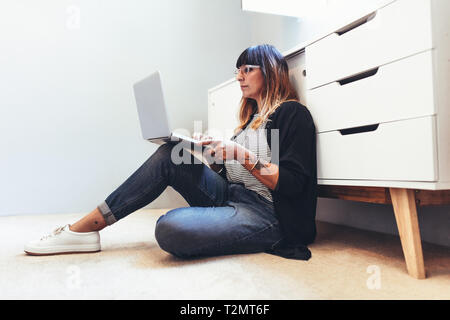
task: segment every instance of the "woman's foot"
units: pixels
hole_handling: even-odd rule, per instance
[[[24,246],[24,250],[27,254],[34,255],[45,255],[69,253],[76,253],[97,252],[101,250],[100,241],[100,236],[98,231],[86,232],[75,232],[70,230],[70,225],[68,225],[58,228],[50,234],[45,236],[38,240],[32,241]]]

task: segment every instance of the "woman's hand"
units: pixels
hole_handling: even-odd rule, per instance
[[[192,138],[198,141],[209,141],[213,140],[213,137],[204,134],[200,132],[194,132],[192,136]],[[207,156],[207,162],[211,165],[212,164],[210,160],[209,162],[208,159],[209,159],[213,158],[212,153],[213,148],[207,147],[202,154]],[[196,144],[201,146],[204,144],[200,143],[196,143]]]
[[[203,134],[203,133],[198,132],[194,132],[192,136],[193,139],[198,140],[212,140],[213,138],[211,136]]]
[[[199,142],[203,146],[209,146],[208,154],[213,157],[217,160],[236,160],[240,162],[240,163],[244,163],[244,160],[248,158],[251,152],[245,148],[241,145],[233,141],[229,140],[223,140],[209,139],[211,140],[206,140]]]

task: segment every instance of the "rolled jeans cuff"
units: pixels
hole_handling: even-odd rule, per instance
[[[99,206],[98,204],[98,208],[102,215],[105,221],[108,226],[111,225],[117,221],[111,210],[107,204],[106,201],[103,201]]]

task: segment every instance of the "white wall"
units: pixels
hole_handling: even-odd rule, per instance
[[[125,0],[1,0],[0,6],[0,215],[56,213],[82,213],[91,211],[117,187],[156,150],[156,146],[142,140],[131,85],[156,69],[161,70],[170,114],[174,128],[185,128],[192,131],[195,120],[203,121],[207,129],[207,90],[233,76],[235,60],[246,47],[261,42],[271,41],[283,51],[295,44],[294,19],[242,12],[239,0]],[[174,207],[188,204],[170,186],[150,207]],[[283,30],[292,35],[283,39],[276,36]]]

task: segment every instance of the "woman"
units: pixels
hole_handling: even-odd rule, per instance
[[[260,252],[266,252],[297,259],[309,259],[310,253],[306,245],[313,242],[316,234],[315,215],[317,194],[315,126],[308,110],[298,102],[298,97],[289,80],[288,66],[284,58],[276,48],[270,45],[260,45],[246,49],[239,57],[236,64],[236,78],[239,82],[242,92],[239,116],[240,124],[231,140],[223,141],[203,138],[201,144],[207,146],[204,153],[210,161],[210,166],[194,160],[192,155],[189,163],[174,164],[173,158],[180,155],[173,143],[162,144],[149,159],[93,211],[72,225],[59,228],[51,234],[25,246],[25,253],[36,255],[75,252],[91,252],[100,250],[99,231],[152,202],[170,185],[183,196],[191,207],[173,209],[158,219],[155,230],[156,240],[162,249],[176,256],[186,258],[191,257]]]

